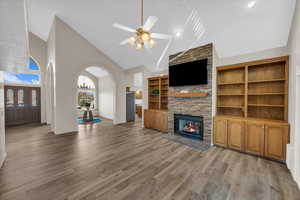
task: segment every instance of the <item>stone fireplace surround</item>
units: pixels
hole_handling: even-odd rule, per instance
[[[179,114],[197,116],[202,116],[204,119],[204,134],[203,141],[207,144],[211,144],[212,120],[212,72],[213,50],[213,44],[208,44],[203,46],[202,46],[188,50],[181,56],[181,52],[176,54],[169,57],[169,67],[175,65],[204,59],[208,58],[208,64],[207,68],[208,72],[208,84],[206,85],[183,86],[177,87],[169,87],[169,93],[178,93],[183,90],[190,92],[207,92],[209,95],[206,97],[168,97],[168,131],[170,134],[174,134],[174,114]]]

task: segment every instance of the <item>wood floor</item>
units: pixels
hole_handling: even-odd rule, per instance
[[[64,199],[131,200],[207,200],[212,199],[217,200],[221,199],[252,200],[300,200],[300,193],[285,165],[232,151],[214,147],[204,152],[163,139],[163,134],[155,131],[141,128],[140,124],[134,123],[123,125],[113,126],[109,120],[92,126],[80,126],[80,133],[58,136],[49,133],[49,126],[24,126],[7,129],[7,144],[8,156],[4,166],[0,171],[0,200],[10,199],[14,200],[25,199],[48,200]]]

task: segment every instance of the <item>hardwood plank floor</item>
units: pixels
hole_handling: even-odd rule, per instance
[[[133,123],[115,126],[107,119],[101,123],[87,126],[81,125],[79,133],[57,136],[49,132],[49,127],[33,125],[16,127],[8,129],[6,137],[8,156],[3,167],[0,171],[0,200],[32,199],[37,200],[75,199],[126,200],[189,200],[228,199],[237,200],[300,200],[300,193],[297,187],[285,165],[278,163],[220,148],[212,147],[207,151],[201,151],[164,139],[162,133],[147,129],[142,129],[140,123]]]

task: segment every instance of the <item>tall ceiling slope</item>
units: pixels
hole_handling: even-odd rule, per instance
[[[168,55],[197,46],[213,42],[220,58],[240,55],[277,47],[285,46],[287,42],[296,0],[253,0],[257,3],[251,8],[247,7],[252,0],[175,0],[145,0],[145,18],[151,15],[157,16],[159,20],[153,28],[152,32],[164,33],[176,35],[170,43],[165,40],[157,40],[156,46],[149,51],[141,50],[136,50],[129,45],[119,46],[120,41],[132,36],[130,33],[113,28],[112,24],[116,22],[137,29],[140,25],[140,0],[124,0],[120,1],[112,0],[90,0],[86,1],[78,0],[28,0],[29,6],[29,21],[30,31],[41,37],[42,39],[47,40],[50,29],[55,14],[89,41],[120,65],[125,68],[130,68],[142,65],[148,66],[154,69],[162,69],[166,67],[168,63]]]

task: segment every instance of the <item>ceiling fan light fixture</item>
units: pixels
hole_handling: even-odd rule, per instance
[[[143,48],[143,45],[141,43],[137,43],[136,45],[136,49],[139,50]]]
[[[151,37],[149,33],[145,32],[143,33],[142,33],[141,37],[143,41],[146,41],[144,42],[149,41],[151,40]]]
[[[141,0],[141,26],[135,30],[129,27],[116,23],[113,24],[113,27],[129,32],[134,33],[134,36],[121,42],[120,41],[120,45],[129,44],[133,46],[137,49],[148,49],[153,47],[156,43],[157,42],[152,39],[157,39],[170,40],[172,36],[168,35],[159,33],[152,33],[151,30],[152,28],[158,20],[158,18],[154,16],[149,16],[144,24],[144,3],[143,5],[144,0]]]
[[[152,39],[151,38],[149,42],[150,46],[151,47],[152,47],[157,43]]]
[[[136,41],[135,37],[131,37],[128,41],[128,42],[130,45],[134,45]]]

